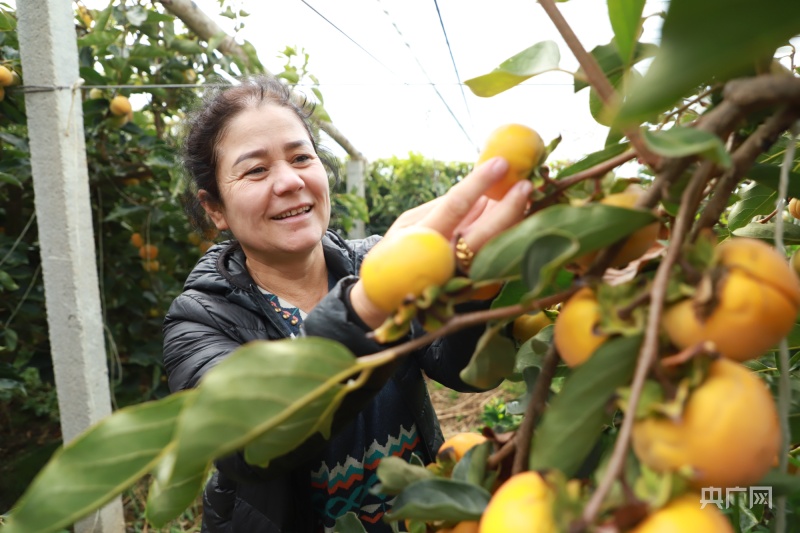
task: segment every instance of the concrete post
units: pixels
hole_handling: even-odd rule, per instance
[[[91,214],[80,91],[68,89],[29,93],[26,102],[33,180],[49,329],[63,438],[67,442],[110,413],[111,406]],[[18,32],[25,85],[73,87],[79,79],[78,53],[71,0],[25,0],[17,3]],[[124,533],[122,502],[118,497],[111,504],[76,524],[75,533]]]
[[[366,162],[363,158],[351,159],[347,162],[346,169],[346,176],[347,192],[355,194],[362,198],[365,198],[365,176]],[[361,220],[356,220],[348,235],[349,238],[354,239],[365,237],[365,223]]]

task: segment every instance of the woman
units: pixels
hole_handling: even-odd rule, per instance
[[[193,196],[187,207],[193,222],[211,221],[218,231],[229,232],[233,238],[211,248],[198,262],[164,320],[164,361],[172,392],[195,386],[205,373],[242,344],[257,339],[274,340],[303,335],[326,337],[345,344],[357,357],[383,349],[366,335],[388,317],[368,299],[357,276],[361,261],[379,237],[347,242],[328,228],[330,213],[329,176],[332,161],[318,146],[308,122],[310,108],[294,99],[282,83],[260,76],[206,96],[203,104],[189,119],[183,157]],[[302,532],[331,531],[336,518],[351,510],[358,514],[368,531],[390,531],[381,519],[392,503],[387,496],[370,494],[380,456],[415,454],[430,463],[442,439],[423,378],[423,373],[455,390],[472,390],[457,377],[468,361],[483,328],[475,328],[439,340],[375,374],[362,389],[348,395],[334,417],[332,438],[325,442],[318,433],[289,454],[272,461],[267,469],[249,466],[240,454],[221,459],[205,490],[203,532]],[[505,173],[508,163],[497,158],[482,165],[442,197],[401,215],[389,231],[414,224],[433,228],[449,238],[460,234],[469,248],[477,251],[489,238],[521,220],[531,184],[518,185],[498,204],[488,202],[481,194]]]

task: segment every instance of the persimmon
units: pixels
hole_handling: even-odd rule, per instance
[[[158,256],[159,250],[157,246],[152,244],[145,244],[139,248],[139,255],[141,259],[146,260],[155,260]]]
[[[138,232],[136,232],[131,235],[130,239],[130,243],[137,248],[141,248],[145,243],[143,236]]]
[[[116,116],[128,116],[132,111],[132,107],[130,102],[128,98],[122,95],[115,95],[112,99],[109,105],[109,108],[112,114]]]
[[[523,343],[533,337],[544,327],[553,323],[549,316],[542,311],[534,313],[522,315],[514,320],[512,328],[512,335],[518,342]]]
[[[146,272],[156,272],[160,270],[160,265],[158,260],[144,260],[143,263],[143,267]]]
[[[467,451],[477,445],[481,444],[487,440],[482,434],[474,432],[461,432],[452,436],[445,440],[438,450],[437,455],[452,454],[453,459],[457,462],[465,455]]]
[[[533,531],[540,533],[556,533],[557,529],[553,514],[554,492],[538,472],[527,471],[512,476],[501,485],[493,494],[480,520],[480,526],[479,533],[503,533]]]
[[[489,198],[497,200],[501,199],[515,183],[528,178],[541,161],[545,151],[545,145],[538,133],[529,127],[521,124],[509,124],[498,127],[490,134],[476,164],[480,164],[494,157],[500,156],[507,160],[509,168],[505,176],[493,185],[485,194]]]
[[[716,505],[712,504],[702,505],[700,494],[690,492],[682,495],[669,502],[666,506],[653,512],[634,528],[630,533],[662,533],[685,532],[720,533],[733,533],[733,529],[729,521]]]
[[[387,312],[395,311],[409,297],[419,297],[427,287],[443,285],[455,274],[455,256],[450,243],[443,235],[432,229],[421,227],[407,227],[397,231],[377,243],[364,259],[360,269],[360,274],[366,296],[378,307]]]
[[[643,255],[651,248],[658,238],[661,231],[661,223],[655,222],[637,230],[626,238],[624,243],[614,256],[609,265],[613,268],[621,268]],[[633,209],[636,202],[645,191],[640,187],[631,185],[623,192],[608,195],[599,201],[600,204],[624,208]],[[575,263],[580,269],[586,271],[600,251],[594,251],[577,258]]]
[[[764,242],[749,238],[733,238],[719,245],[715,251],[717,268],[707,275],[712,294],[708,295],[701,291],[693,298],[679,301],[665,310],[662,321],[663,328],[674,345],[681,349],[709,341],[722,356],[743,361],[759,357],[772,348],[791,331],[800,307],[800,282],[795,271],[784,256]]]
[[[771,394],[762,380],[740,363],[719,357],[711,363],[704,381],[691,392],[681,415],[675,418],[653,415],[636,421],[633,428],[632,443],[636,455],[643,464],[658,472],[687,472],[690,485],[695,488],[748,486],[757,483],[770,468],[779,450],[781,435],[776,406]]]
[[[0,86],[4,87],[12,85],[13,81],[13,75],[11,70],[4,66],[0,65]]]
[[[800,201],[796,198],[791,198],[788,204],[788,210],[792,217],[796,219],[800,219]]]
[[[446,528],[438,530],[438,533],[479,533],[479,522],[475,521],[463,521],[458,523],[452,528]]]
[[[553,341],[561,357],[568,366],[573,367],[578,366],[589,358],[599,346],[608,339],[608,335],[597,331],[601,316],[599,303],[593,290],[588,287],[584,287],[571,296],[564,304],[555,322],[553,334]]]

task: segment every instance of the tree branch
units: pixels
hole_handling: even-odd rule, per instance
[[[171,13],[177,17],[193,32],[201,39],[207,41],[214,37],[225,33],[223,29],[205,13],[191,0],[155,0],[160,3]],[[363,155],[331,122],[317,120],[312,117],[323,131],[331,137],[353,159],[359,160],[364,159]],[[251,61],[244,50],[235,40],[232,36],[226,35],[218,47],[219,51],[226,55],[237,57],[249,65]],[[274,78],[274,74],[263,68],[263,73]]]
[[[634,416],[647,376],[658,354],[658,348],[661,318],[672,268],[681,253],[681,244],[690,228],[704,189],[714,165],[710,162],[704,162],[694,174],[681,199],[681,206],[677,218],[670,245],[655,274],[644,339],[640,351],[631,387],[629,401],[626,415],[623,419],[607,468],[595,491],[585,506],[582,519],[584,524],[591,524],[596,519],[603,501],[622,471],[627,454],[634,421]]]
[[[690,240],[696,239],[700,231],[714,226],[728,205],[728,200],[740,181],[755,162],[758,156],[767,150],[774,144],[783,132],[790,128],[795,121],[800,117],[800,107],[790,109],[784,108],[772,115],[749,136],[733,154],[733,163],[731,168],[723,174],[692,232]]]
[[[585,74],[589,84],[593,87],[604,104],[608,106],[615,104],[616,92],[594,57],[586,50],[555,4],[555,0],[539,0],[539,3],[545,11],[578,61]],[[629,128],[623,131],[639,155],[649,166],[655,169],[660,168],[661,158],[648,149],[637,128]]]
[[[512,471],[512,475],[528,470],[530,451],[534,430],[538,421],[545,409],[552,382],[558,368],[559,356],[553,343],[549,348],[543,362],[541,371],[536,379],[534,388],[521,424],[515,435],[515,453]]]

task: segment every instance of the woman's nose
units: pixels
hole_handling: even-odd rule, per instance
[[[277,195],[285,195],[299,190],[304,188],[305,184],[302,178],[295,168],[288,164],[282,163],[273,166],[272,170],[274,182],[273,192]]]

